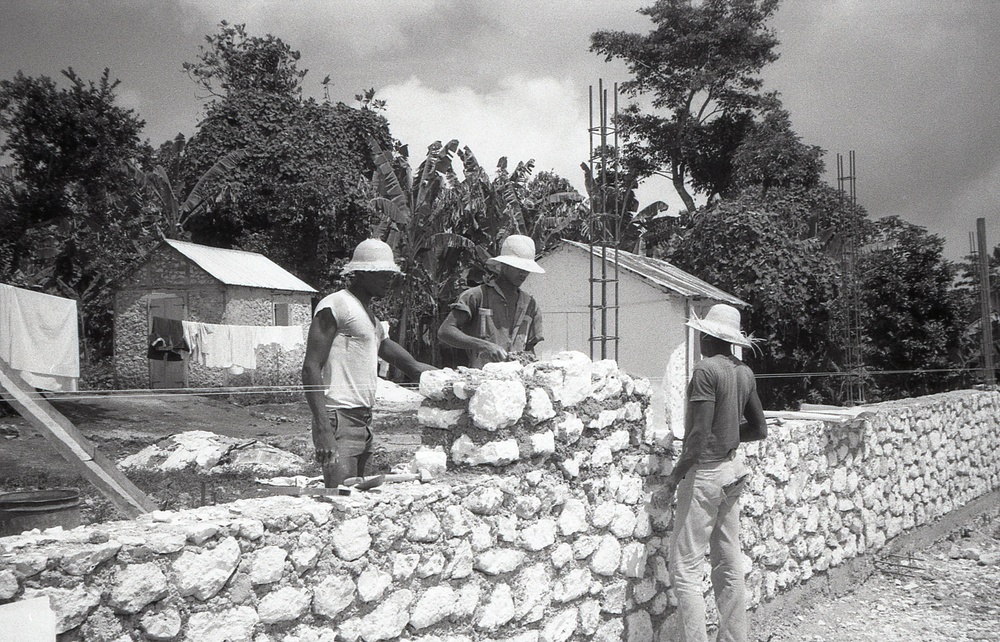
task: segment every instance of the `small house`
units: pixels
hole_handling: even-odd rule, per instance
[[[530,277],[522,287],[535,297],[542,313],[544,339],[535,350],[541,356],[568,350],[580,351],[596,360],[602,358],[602,333],[605,358],[614,359],[617,342],[617,361],[623,371],[650,379],[654,392],[652,406],[654,426],[661,429],[668,427],[678,436],[683,434],[685,389],[699,350],[695,332],[685,324],[694,312],[702,317],[713,304],[726,303],[745,309],[746,302],[681,270],[666,261],[617,250],[564,240],[556,249],[537,260],[547,273]]]
[[[170,388],[299,384],[305,337],[310,319],[316,290],[259,253],[223,249],[167,239],[149,253],[139,265],[117,282],[114,288],[114,365],[118,388]],[[263,345],[255,350],[254,369],[208,367],[183,350],[160,357],[151,353],[150,337],[155,319],[229,326],[295,326],[301,330],[302,343],[293,349],[287,345]]]

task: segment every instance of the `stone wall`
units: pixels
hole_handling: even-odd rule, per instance
[[[300,642],[324,640],[509,640],[537,642],[671,639],[672,614],[665,551],[672,515],[650,510],[646,500],[672,459],[647,438],[648,386],[608,366],[567,354],[554,362],[488,372],[460,371],[424,381],[433,398],[420,413],[425,424],[452,422],[450,429],[427,427],[440,443],[417,454],[414,468],[431,468],[447,460],[448,473],[426,483],[387,484],[374,492],[331,498],[274,497],[173,513],[158,512],[133,521],[0,539],[0,602],[47,595],[58,614],[61,640],[228,640]],[[754,472],[745,501],[744,535],[754,605],[858,555],[878,552],[896,536],[996,488],[1000,482],[1000,393],[966,391],[882,405],[846,425],[794,422],[773,426],[767,443],[746,447]]]

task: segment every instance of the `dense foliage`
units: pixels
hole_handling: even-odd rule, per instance
[[[144,123],[133,111],[115,105],[115,90],[119,82],[111,79],[107,69],[97,83],[84,81],[71,68],[63,74],[69,86],[61,86],[48,77],[31,78],[19,73],[11,80],[0,81],[0,131],[4,135],[0,149],[13,159],[0,178],[0,281],[78,300],[86,359],[93,352],[106,353],[110,347],[110,284],[141,252],[134,242],[148,233],[128,202],[126,162],[147,159],[151,151],[138,138]]]
[[[363,182],[375,170],[366,139],[389,142],[388,122],[376,110],[301,98],[301,83],[306,73],[295,66],[300,54],[274,36],[249,36],[242,25],[233,26],[223,22],[217,35],[208,37],[198,62],[185,64],[185,68],[214,98],[207,104],[205,117],[187,145],[185,183],[190,185],[225,154],[242,149],[246,157],[226,178],[233,186],[233,198],[204,212],[188,225],[193,242],[260,252],[319,289],[328,289],[337,277],[335,267],[367,232],[370,217],[365,203]]]

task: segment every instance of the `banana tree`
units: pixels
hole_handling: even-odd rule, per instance
[[[161,165],[156,165],[152,171],[143,171],[134,161],[128,166],[129,172],[140,193],[152,195],[158,214],[153,223],[160,238],[181,239],[189,237],[186,226],[192,218],[204,212],[211,203],[232,196],[232,186],[223,182],[220,188],[219,183],[235,170],[239,163],[247,157],[247,151],[238,149],[223,156],[198,178],[194,186],[183,200],[178,197],[167,170]],[[182,158],[186,144],[184,137],[180,134],[169,144],[171,155],[177,158]]]
[[[413,347],[426,333],[432,358],[437,356],[436,330],[428,333],[413,331],[428,320],[438,319],[440,309],[454,298],[463,286],[462,266],[476,250],[476,244],[455,230],[461,227],[461,202],[459,182],[452,166],[452,156],[458,148],[458,140],[453,140],[444,145],[437,141],[430,146],[414,177],[409,168],[406,146],[398,146],[392,151],[383,150],[373,138],[368,140],[376,168],[372,183],[375,194],[369,201],[377,214],[370,234],[389,243],[400,258],[405,272],[399,321],[399,342],[416,353]]]

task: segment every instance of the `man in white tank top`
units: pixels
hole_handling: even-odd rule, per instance
[[[419,380],[420,373],[433,367],[418,361],[401,346],[389,338],[372,310],[372,299],[387,295],[399,271],[388,244],[376,239],[367,239],[355,248],[352,259],[342,271],[354,275],[348,287],[327,296],[317,305],[309,331],[302,375],[307,400],[313,417],[312,433],[317,459],[321,465],[326,487],[335,489],[348,477],[363,477],[373,442],[371,423],[376,391],[378,359],[381,358],[400,369],[412,379]]]

